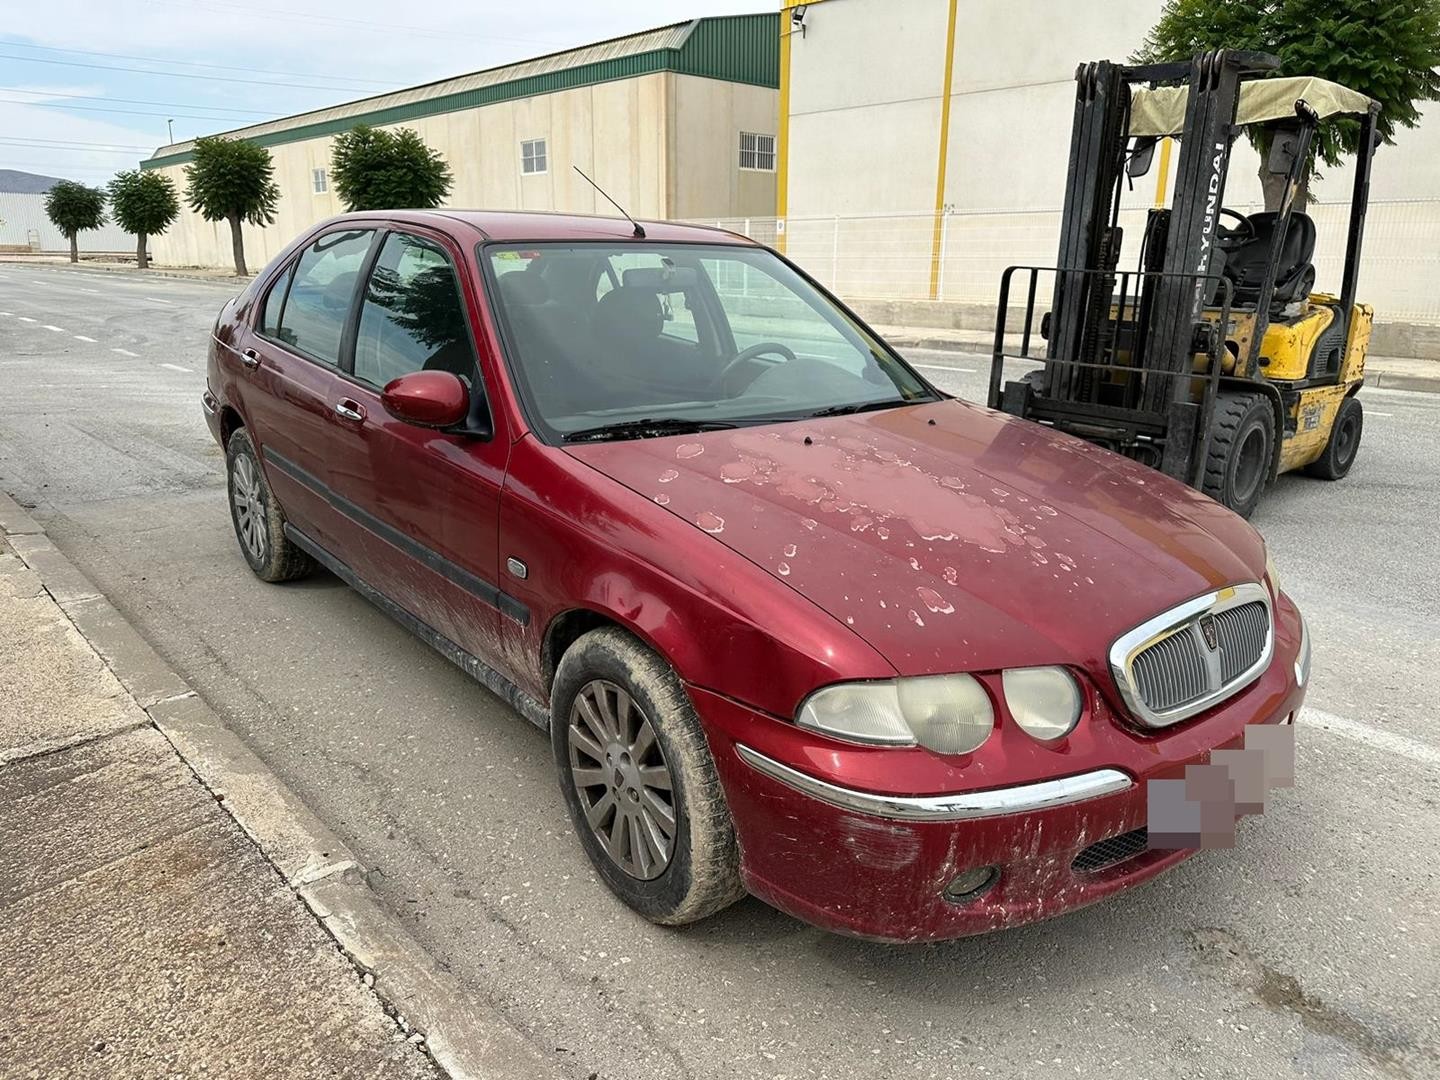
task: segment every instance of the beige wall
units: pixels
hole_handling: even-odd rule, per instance
[[[637,218],[722,217],[774,214],[774,173],[742,172],[738,165],[738,134],[741,129],[774,134],[779,96],[774,90],[669,73],[658,73],[403,122],[447,159],[456,178],[446,205],[459,208],[552,210],[615,213],[570,166],[579,165]],[[270,227],[244,227],[246,256],[252,270],[262,267],[300,231],[344,209],[334,193],[312,194],[312,169],[329,167],[333,136],[270,147],[281,192],[277,219]],[[151,241],[154,258],[161,265],[226,266],[232,263],[228,224],[206,222],[187,208],[167,233]],[[542,174],[521,175],[521,140],[546,138],[549,168]],[[184,192],[183,165],[163,169]]]

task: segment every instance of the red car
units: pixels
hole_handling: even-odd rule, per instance
[[[404,211],[336,217],[298,239],[221,312],[210,343],[205,416],[227,454],[231,511],[243,555],[260,578],[279,582],[325,566],[550,732],[561,786],[584,850],[615,894],[649,919],[674,925],[704,918],[747,893],[828,929],[885,940],[947,939],[1056,915],[1149,879],[1190,853],[1146,844],[1146,785],[1243,741],[1246,725],[1286,723],[1302,703],[1309,654],[1302,617],[1268,570],[1264,542],[1248,524],[1206,497],[1094,445],[943,395],[798,267],[750,240],[707,228],[556,215]]]

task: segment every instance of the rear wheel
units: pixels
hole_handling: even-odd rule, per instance
[[[739,878],[738,849],[732,823],[701,725],[678,678],[663,660],[626,632],[609,626],[589,632],[576,641],[560,660],[552,696],[551,735],[561,788],[582,847],[607,885],[629,906],[653,922],[675,925],[698,921],[725,908],[745,894]]]
[[[308,575],[316,566],[311,557],[291,542],[284,532],[285,519],[268,486],[252,443],[243,426],[232,433],[227,443],[228,492],[233,525],[243,555],[254,573],[263,580],[276,583]]]
[[[1211,427],[1203,484],[1204,492],[1247,519],[1258,505],[1268,480],[1275,442],[1275,419],[1270,403],[1262,394],[1223,393],[1217,396]]]
[[[1357,455],[1363,431],[1363,408],[1357,397],[1347,397],[1342,401],[1333,422],[1328,443],[1320,458],[1305,467],[1306,474],[1329,480],[1338,480],[1347,475],[1351,468]]]

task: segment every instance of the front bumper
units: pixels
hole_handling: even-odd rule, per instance
[[[1076,857],[1096,842],[1133,833],[1147,825],[1147,781],[1183,777],[1187,765],[1207,762],[1213,750],[1242,746],[1246,725],[1287,722],[1300,708],[1305,690],[1299,679],[1304,624],[1284,597],[1276,607],[1276,655],[1260,680],[1210,712],[1162,732],[1143,732],[1096,714],[1060,748],[1046,748],[1004,725],[992,738],[985,763],[973,759],[961,771],[968,782],[930,788],[944,760],[926,751],[855,748],[758,715],[732,700],[691,687],[691,695],[704,721],[740,842],[743,879],[752,893],[798,918],[834,931],[886,941],[937,940],[987,932],[1060,915],[1145,881],[1195,853],[1190,850],[1145,850],[1093,872],[1075,868]],[[959,874],[989,866],[999,867],[998,879],[958,903],[945,899],[944,890]]]

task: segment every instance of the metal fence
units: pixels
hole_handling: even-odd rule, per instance
[[[49,220],[44,211],[45,194],[39,193],[20,193],[0,192],[0,249],[22,249],[37,252],[69,252],[68,240]],[[81,252],[134,252],[137,238],[112,223],[108,223],[101,229],[78,234],[78,247]]]
[[[787,218],[783,227],[785,252],[840,296],[859,299],[926,299],[993,305],[1004,268],[1015,264],[1050,265],[1056,260],[1060,222],[1059,209],[962,211],[936,215],[931,213]],[[1360,280],[1360,300],[1373,304],[1381,321],[1440,325],[1440,199],[1372,201],[1369,208]],[[1307,208],[1320,234],[1315,260],[1318,290],[1339,292],[1350,203],[1322,201]],[[775,218],[735,218],[706,221],[774,246],[781,235]],[[1127,263],[1133,260],[1145,222],[1145,207],[1122,208],[1119,221],[1126,234]],[[1235,205],[1242,214],[1260,211],[1261,205]]]

